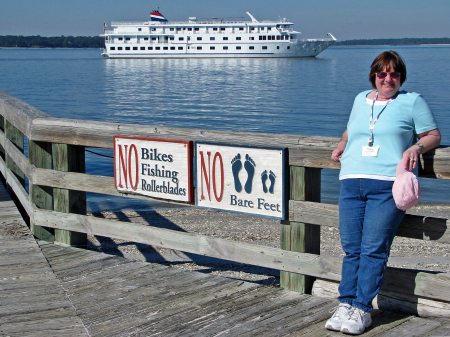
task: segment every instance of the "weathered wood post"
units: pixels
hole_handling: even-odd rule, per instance
[[[52,169],[52,144],[47,142],[37,142],[29,140],[28,145],[28,155],[30,163],[39,168]],[[38,207],[44,209],[53,210],[53,189],[50,187],[37,185],[30,183],[29,190],[30,202],[35,204]],[[36,226],[32,220],[30,223],[30,228],[34,236],[39,239],[50,242],[54,242],[54,229],[38,226]]]
[[[54,170],[69,172],[74,172],[85,173],[85,149],[83,146],[79,146],[64,144],[59,144],[53,143],[53,164]],[[54,211],[79,214],[86,215],[86,192],[65,189],[57,188],[53,188],[54,203],[53,201]],[[87,246],[87,234],[58,229],[55,229],[55,241],[64,244],[72,246],[83,247]]]
[[[292,251],[316,254],[320,254],[320,226],[304,223],[292,222],[288,220],[281,221],[281,249]],[[290,195],[290,200],[320,202],[321,178],[321,169],[295,166],[290,166],[290,179],[289,183]],[[281,271],[280,276],[280,283],[283,288],[307,294],[311,293],[314,280],[314,277],[288,272]]]
[[[22,132],[11,124],[8,120],[6,120],[4,125],[5,129],[5,134],[6,138],[10,140],[23,154],[24,152],[24,136]],[[10,157],[7,153],[6,155],[5,161],[6,167],[12,171],[23,186],[25,186],[25,176],[23,172],[19,168]]]

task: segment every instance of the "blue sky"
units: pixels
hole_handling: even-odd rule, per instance
[[[268,19],[275,20],[281,17],[285,17],[295,24],[294,28],[302,32],[304,38],[324,38],[329,31],[339,40],[385,38],[422,37],[450,37],[450,0],[380,0],[376,1],[354,0],[283,0],[279,1],[267,0],[228,0],[224,1],[208,0],[157,0],[153,1],[131,0],[3,0],[0,9],[0,35],[30,35],[53,36],[67,35],[82,36],[95,36],[102,33],[104,21],[109,27],[110,21],[148,21],[150,11],[159,7],[162,14],[172,21],[186,21],[188,17],[195,16],[199,18],[222,17],[246,17],[245,11],[249,11],[259,20]]]

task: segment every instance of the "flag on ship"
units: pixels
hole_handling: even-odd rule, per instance
[[[168,22],[168,20],[158,11],[152,11],[154,12],[150,12],[151,21]]]

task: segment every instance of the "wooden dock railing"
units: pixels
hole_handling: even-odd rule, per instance
[[[280,270],[282,287],[306,293],[323,294],[323,290],[334,289],[340,279],[341,260],[320,257],[320,226],[338,227],[338,206],[320,202],[321,169],[339,169],[340,165],[329,158],[338,141],[338,138],[307,136],[233,132],[149,126],[54,118],[16,98],[0,90],[0,170],[8,186],[22,206],[29,218],[33,234],[40,239],[75,246],[86,246],[87,234],[98,235],[125,240]],[[135,137],[149,137],[153,139],[197,141],[237,145],[287,148],[290,176],[289,219],[281,221],[281,248],[273,248],[166,229],[86,216],[86,192],[152,200],[148,197],[119,193],[115,187],[114,177],[85,174],[85,147],[113,149],[113,137],[117,135]],[[394,268],[388,268],[385,281],[376,305],[392,310],[400,310],[425,316],[441,316],[450,317],[450,278],[435,273]],[[450,243],[449,219],[407,215],[401,225],[397,235],[416,239],[431,240],[441,243]],[[437,179],[450,179],[450,148],[443,146],[427,153],[421,159],[420,176]],[[28,157],[24,152],[24,136],[28,142]],[[27,178],[29,183],[28,193],[25,187]]]

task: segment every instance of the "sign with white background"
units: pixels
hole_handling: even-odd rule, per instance
[[[196,205],[200,207],[217,209],[270,217],[281,219],[285,219],[285,168],[284,164],[285,154],[284,149],[269,149],[210,144],[196,143]]]
[[[194,200],[193,194],[192,159],[192,142],[155,140],[142,138],[137,138],[114,136],[114,159],[115,187],[121,192],[145,195],[156,198],[190,202]]]

